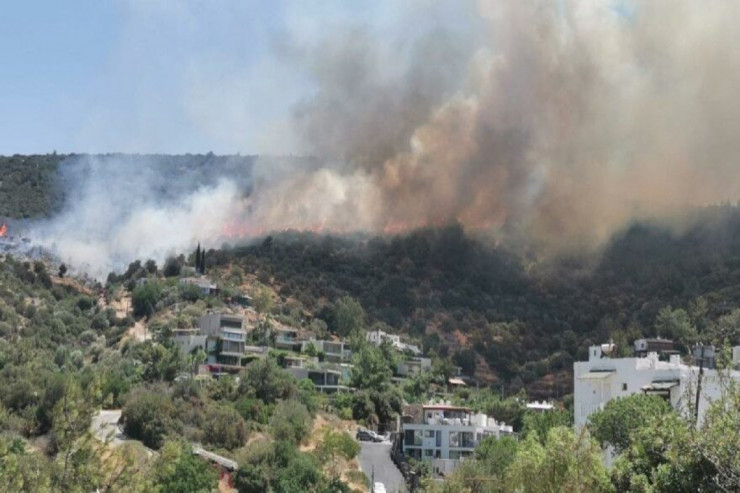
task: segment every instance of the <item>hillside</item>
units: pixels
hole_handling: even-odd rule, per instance
[[[625,352],[636,337],[656,335],[656,318],[664,307],[687,310],[699,338],[712,340],[716,322],[740,304],[740,210],[732,205],[698,210],[695,225],[678,234],[656,224],[636,224],[615,238],[600,256],[560,258],[529,266],[509,251],[466,236],[459,226],[415,231],[405,235],[373,238],[341,237],[292,232],[274,235],[252,245],[213,253],[213,263],[241,265],[246,272],[255,272],[263,282],[272,283],[284,299],[292,299],[333,327],[327,305],[347,294],[359,299],[368,315],[368,324],[383,323],[420,341],[426,350],[441,356],[451,355],[460,366],[481,376],[505,381],[513,393],[524,385],[533,395],[561,396],[570,392],[572,360],[585,357],[588,345],[614,338]],[[740,343],[734,331],[728,343]]]
[[[209,267],[228,272],[234,265],[275,289],[284,300],[306,315],[303,324],[320,317],[332,328],[331,304],[346,294],[358,299],[367,314],[367,327],[380,322],[420,342],[430,354],[450,357],[465,370],[492,384],[501,381],[511,394],[524,387],[534,396],[562,396],[570,393],[572,360],[585,357],[586,346],[613,338],[625,352],[634,337],[656,334],[656,318],[663,307],[687,310],[700,338],[711,341],[717,321],[740,303],[740,210],[732,205],[696,209],[662,222],[638,222],[617,235],[600,252],[537,260],[522,255],[522,245],[501,244],[493,247],[489,241],[469,236],[457,225],[419,230],[395,236],[343,236],[296,232],[278,233],[245,246],[209,251]],[[249,195],[256,157],[200,155],[162,156],[113,155],[19,156],[0,158],[4,178],[0,184],[0,216],[15,218],[46,217],[73,198],[75,181],[86,172],[117,169],[112,177],[154,180],[148,190],[156,190],[165,203],[196,187],[211,184],[223,175],[239,181],[244,195]]]

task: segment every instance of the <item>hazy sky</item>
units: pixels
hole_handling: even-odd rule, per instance
[[[249,0],[31,0],[4,3],[0,23],[0,154],[44,152],[187,152],[248,153],[293,151],[285,123],[294,102],[311,94],[311,83],[285,52],[285,45],[298,45],[316,38],[333,25],[349,23],[382,26],[395,15],[389,13],[395,1],[379,7],[376,2]],[[406,2],[405,10],[423,1]]]

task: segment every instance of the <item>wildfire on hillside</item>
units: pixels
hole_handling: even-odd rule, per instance
[[[5,222],[3,222],[1,226],[0,224],[0,238],[6,236],[8,231],[7,223]]]

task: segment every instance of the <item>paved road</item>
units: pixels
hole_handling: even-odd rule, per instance
[[[154,451],[144,446],[138,441],[130,438],[123,434],[122,430],[118,425],[121,415],[121,410],[100,410],[97,414],[93,416],[90,428],[95,437],[101,441],[107,442],[109,446],[116,447],[124,443],[138,443],[146,450],[148,455],[152,455]]]
[[[391,442],[378,443],[368,442],[360,442],[361,446],[360,459],[360,466],[369,479],[373,472],[374,467],[375,482],[383,482],[388,493],[402,493],[406,492],[404,478],[396,466],[392,461],[390,456]]]

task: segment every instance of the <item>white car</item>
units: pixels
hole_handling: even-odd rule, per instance
[[[376,482],[373,486],[373,493],[387,493],[386,489],[384,484],[380,482]]]

